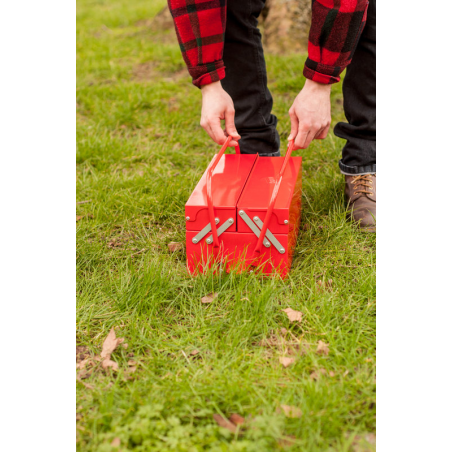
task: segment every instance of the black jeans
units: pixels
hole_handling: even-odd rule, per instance
[[[348,67],[343,81],[344,111],[348,123],[340,122],[334,128],[335,135],[348,140],[342,151],[342,158],[339,162],[339,166],[342,172],[350,175],[372,173],[376,173],[376,7],[375,0],[370,0],[368,9],[367,22],[356,48],[352,61]]]
[[[257,27],[258,19],[266,0],[228,0],[224,53],[223,58],[226,68],[226,77],[221,82],[223,87],[233,99],[236,112],[235,124],[241,137],[240,144],[242,153],[279,156],[280,140],[276,128],[278,119],[271,113],[273,100],[267,86],[267,75],[260,31]],[[376,76],[375,59],[375,0],[370,0],[367,23],[356,48],[354,58],[348,68],[343,82],[344,110],[348,123],[338,123],[334,130],[336,135],[347,140],[340,165],[341,171],[350,174],[360,174],[376,171],[375,142],[375,80]]]
[[[267,85],[267,75],[260,31],[257,27],[258,19],[266,0],[227,0],[227,16],[223,59],[226,67],[226,76],[221,82],[224,89],[233,99],[235,110],[235,123],[237,130],[241,136],[240,147],[242,153],[251,154],[259,153],[269,156],[279,156],[280,139],[276,129],[277,119],[271,112],[273,104],[273,100]]]

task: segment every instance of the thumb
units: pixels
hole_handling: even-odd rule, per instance
[[[289,114],[291,122],[291,130],[290,134],[288,138],[289,141],[295,139],[298,131],[298,119],[295,113],[296,112],[290,112],[289,110]]]
[[[228,109],[225,114],[225,127],[226,131],[229,136],[232,136],[233,139],[240,139],[240,136],[237,131],[235,127],[234,119],[235,115],[235,111],[232,109]]]

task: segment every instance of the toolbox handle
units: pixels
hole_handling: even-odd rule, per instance
[[[281,169],[279,175],[277,182],[274,187],[268,209],[264,220],[256,247],[254,251],[256,253],[260,253],[262,248],[263,243],[273,211],[276,200],[279,190],[283,175],[290,158],[294,145],[294,140],[290,140],[283,164]]]
[[[212,164],[210,166],[207,171],[207,198],[209,218],[210,223],[212,232],[213,240],[213,245],[215,248],[219,247],[218,235],[217,230],[213,206],[213,202],[211,184],[211,180],[213,172],[220,160],[228,146],[233,136],[229,136],[221,148]],[[240,155],[240,149],[238,145],[235,148],[235,153]]]

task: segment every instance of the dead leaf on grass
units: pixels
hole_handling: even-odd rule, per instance
[[[328,355],[329,353],[329,344],[325,343],[324,342],[320,340],[318,343],[317,349],[316,352],[318,354]]]
[[[302,318],[302,313],[299,311],[294,310],[291,308],[288,308],[281,310],[286,313],[291,323],[296,321],[301,322]]]
[[[114,350],[116,349],[119,344],[123,342],[123,338],[117,338],[115,332],[114,328],[112,327],[106,338],[103,343],[103,346],[102,351],[100,356],[103,358],[109,359]]]
[[[85,359],[89,356],[89,351],[87,346],[76,346],[76,361],[77,363]]]
[[[209,293],[209,294],[203,297],[202,296],[201,302],[205,304],[207,303],[211,303],[214,299],[218,297],[218,293]]]
[[[227,429],[233,433],[235,433],[237,428],[233,423],[219,414],[213,414],[213,418],[215,421],[219,426]]]
[[[314,380],[318,380],[321,374],[322,375],[327,375],[327,371],[323,368],[322,368],[315,371],[314,371],[310,374],[310,378]]]
[[[236,425],[236,426],[244,424],[245,420],[243,417],[238,414],[234,413],[229,417],[229,421]]]
[[[193,350],[194,351],[190,352],[190,355],[195,356],[198,354],[199,354],[199,350],[195,350],[197,349]]]
[[[112,440],[111,445],[111,446],[115,447],[119,447],[121,443],[121,441],[119,437],[116,437]]]
[[[280,363],[286,368],[290,365],[294,363],[295,362],[295,358],[284,357],[280,357],[279,360]]]
[[[302,412],[300,408],[293,406],[285,405],[281,405],[280,407],[284,413],[286,417],[293,418],[299,418],[302,416]]]
[[[109,359],[104,359],[102,362],[102,367],[105,369],[112,367],[111,368],[116,371],[119,367],[117,363],[116,362]]]
[[[178,242],[170,242],[168,245],[168,247],[169,251],[173,253],[183,249],[183,247],[182,243]]]
[[[76,364],[76,369],[80,369],[81,370],[85,368],[89,361],[90,363],[91,359],[92,358],[87,358],[83,360]]]

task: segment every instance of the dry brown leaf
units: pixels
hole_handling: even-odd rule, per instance
[[[115,447],[119,447],[121,443],[121,441],[119,437],[116,437],[112,440],[111,445],[111,446]]]
[[[91,374],[92,373],[87,371],[89,370],[85,369],[81,369],[77,374],[77,378],[80,379],[84,379],[88,378]]]
[[[329,353],[329,344],[325,343],[324,342],[320,340],[318,343],[317,349],[316,352],[318,354],[328,355]]]
[[[293,406],[285,405],[281,405],[281,409],[282,409],[286,417],[293,418],[299,418],[302,416],[302,412],[300,408]]]
[[[128,347],[128,343],[124,343],[120,345],[125,349],[129,348]]]
[[[291,308],[288,308],[281,310],[286,313],[290,321],[291,322],[292,322],[296,321],[301,322],[302,318],[302,313],[299,311],[294,310]]]
[[[89,352],[88,347],[84,346],[76,346],[76,362],[79,362],[85,359],[89,356]]]
[[[283,327],[283,328],[280,329],[280,331],[282,335],[286,335],[288,331],[287,329]]]
[[[199,350],[195,350],[197,349],[193,350],[194,351],[190,352],[190,355],[194,356],[198,354],[199,354]]]
[[[102,366],[105,370],[106,369],[111,367],[114,370],[118,370],[119,367],[117,363],[109,359],[104,359],[102,362]]]
[[[83,215],[77,215],[76,218],[76,222],[83,218],[85,216]]]
[[[323,368],[314,371],[310,374],[310,378],[314,380],[318,380],[319,376],[322,375],[326,375],[327,373],[327,371]]]
[[[213,417],[215,421],[219,426],[227,429],[233,433],[235,433],[237,428],[236,427],[234,424],[227,419],[226,419],[222,416],[218,414],[213,414]]]
[[[137,368],[136,366],[133,366],[129,367],[127,372],[130,373],[130,374],[135,372]]]
[[[89,358],[83,360],[78,363],[76,363],[76,369],[80,369],[81,370],[85,368],[87,363],[89,362]]]
[[[280,363],[286,368],[290,365],[294,363],[295,362],[295,358],[284,357],[280,357],[279,360]]]
[[[207,303],[211,303],[214,299],[218,297],[218,293],[209,293],[209,294],[203,297],[202,296],[201,302],[205,304]]]
[[[245,420],[243,417],[238,414],[234,413],[229,417],[229,421],[236,425],[236,426],[244,424]]]
[[[169,251],[173,253],[183,249],[183,247],[182,243],[178,242],[170,242],[168,245],[168,247]]]
[[[128,363],[129,366],[134,366],[136,365],[136,361],[132,360],[129,360]]]
[[[116,335],[113,327],[112,327],[109,333],[104,341],[102,351],[100,356],[105,359],[109,359],[111,355],[116,348],[120,342],[122,342],[121,338],[116,338]]]

